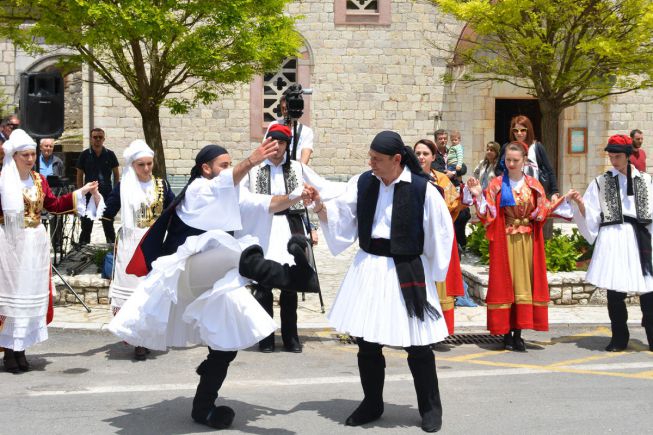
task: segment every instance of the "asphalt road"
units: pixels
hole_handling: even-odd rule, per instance
[[[556,434],[651,433],[653,424],[653,353],[648,352],[642,328],[631,328],[631,348],[625,353],[603,353],[609,331],[605,326],[556,327],[549,333],[525,333],[529,352],[521,354],[500,351],[499,343],[451,345],[436,354],[444,412],[443,434]],[[0,434],[181,434],[210,432],[209,428],[194,423],[190,418],[190,408],[197,380],[194,370],[206,353],[205,348],[177,349],[165,353],[153,352],[148,362],[131,361],[132,349],[105,332],[69,331],[51,331],[49,340],[27,352],[35,371],[18,375],[0,372]],[[241,351],[233,363],[217,403],[231,406],[237,412],[233,428],[222,433],[278,434],[421,433],[414,390],[403,349],[384,349],[387,363],[384,416],[364,429],[343,426],[345,419],[362,398],[356,362],[356,346],[340,342],[330,331],[317,331],[303,334],[305,349],[303,354],[284,353],[262,354],[253,350]]]

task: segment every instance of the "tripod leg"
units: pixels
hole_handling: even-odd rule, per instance
[[[59,272],[56,268],[55,266],[51,266],[53,271],[57,274],[64,284],[73,294],[76,298],[84,307],[87,311],[90,314],[91,310],[85,303],[79,295],[68,283]]]

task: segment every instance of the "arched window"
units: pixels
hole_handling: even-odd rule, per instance
[[[312,65],[312,57],[306,43],[299,51],[300,56],[286,59],[277,71],[258,76],[250,83],[250,140],[255,141],[261,141],[269,123],[281,116],[279,105],[280,98],[288,87],[295,83],[301,84],[303,88],[309,88]],[[310,96],[304,96],[305,103],[304,112],[300,122],[310,126],[310,115],[311,109]]]
[[[391,5],[391,0],[335,0],[334,6],[335,24],[338,25],[390,25]]]

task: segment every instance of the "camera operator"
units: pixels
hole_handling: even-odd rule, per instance
[[[302,90],[301,85],[292,85],[285,91],[281,98],[279,103],[282,117],[270,123],[264,137],[267,137],[271,126],[277,124],[287,125],[291,129],[290,154],[292,160],[297,160],[308,166],[314,147],[314,132],[310,127],[303,124],[297,119],[301,116],[301,111],[303,108],[303,101],[301,95],[304,93],[309,94],[310,90]],[[287,99],[293,99],[294,101],[301,102],[301,108],[297,114],[289,113]],[[294,144],[291,120],[297,120],[297,130],[299,138],[295,149],[293,153]]]

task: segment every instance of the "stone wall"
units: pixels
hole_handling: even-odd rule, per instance
[[[71,277],[65,276],[67,282],[84,301],[87,304],[91,305],[104,304],[109,304],[109,290],[110,280],[101,278],[99,274],[86,274]],[[54,300],[54,305],[78,304],[80,303],[75,296],[63,283],[60,278],[55,277],[53,281],[57,291]]]
[[[607,301],[606,290],[585,282],[585,271],[547,273],[549,285],[550,305],[606,305]],[[488,267],[463,264],[461,264],[464,279],[468,285],[468,292],[473,298],[482,304],[485,304],[488,284]],[[626,298],[626,303],[631,304],[635,304],[639,303],[639,296],[635,296]]]
[[[15,92],[18,78],[15,72],[15,48],[11,42],[0,40],[0,96],[4,95],[10,108],[4,107],[0,107],[0,112],[12,111],[13,107],[16,103],[15,98]]]

